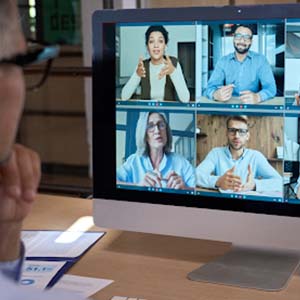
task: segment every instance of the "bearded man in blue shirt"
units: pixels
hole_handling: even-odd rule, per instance
[[[238,27],[235,31],[233,39],[233,43],[235,50],[234,52],[221,58],[217,63],[215,68],[208,82],[206,93],[206,97],[218,101],[225,102],[231,99],[231,97],[239,97],[242,103],[252,104],[256,104],[272,98],[276,95],[276,84],[272,70],[265,56],[249,50],[252,44],[253,36],[252,30],[248,27],[244,25]]]

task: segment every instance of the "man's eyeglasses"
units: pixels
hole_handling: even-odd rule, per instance
[[[52,46],[45,45],[30,41],[28,45],[28,49],[26,53],[17,55],[8,59],[4,59],[0,60],[0,65],[5,64],[10,64],[18,66],[24,68],[28,66],[33,64],[37,64],[46,63],[42,78],[35,84],[31,86],[27,87],[27,90],[33,90],[37,89],[44,84],[50,72],[51,67],[53,59],[59,55],[60,48],[56,45]]]
[[[153,123],[149,123],[147,126],[147,131],[150,132],[154,132],[154,131],[156,127],[160,130],[162,130],[166,129],[166,123],[164,121],[160,121],[155,124]]]
[[[252,39],[252,35],[248,34],[245,34],[237,33],[235,34],[234,35],[234,39],[239,40],[244,39],[242,40],[248,41]]]
[[[244,136],[248,133],[248,129],[236,128],[227,128],[228,133],[231,135],[236,135],[237,131],[238,132],[240,136]]]

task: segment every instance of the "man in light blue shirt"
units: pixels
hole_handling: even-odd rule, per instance
[[[215,68],[208,82],[206,92],[206,96],[210,99],[223,102],[230,100],[231,96],[238,97],[242,103],[255,104],[273,98],[276,94],[276,84],[272,70],[265,56],[249,50],[252,43],[253,34],[250,28],[243,26],[238,26],[235,32],[233,42],[235,50],[234,52],[221,58],[217,63]]]
[[[246,116],[233,116],[228,118],[227,123],[227,132],[228,146],[213,148],[207,155],[204,160],[200,163],[196,169],[197,186],[214,189],[227,190],[238,192],[256,191],[260,193],[267,192],[273,192],[277,191],[282,193],[282,187],[283,183],[282,178],[279,174],[269,163],[262,153],[256,150],[247,149],[246,145],[250,135],[248,128],[248,122]]]

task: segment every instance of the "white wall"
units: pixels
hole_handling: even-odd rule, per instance
[[[290,140],[298,143],[298,118],[294,117],[286,117],[284,122],[285,128],[285,133],[288,139]]]
[[[300,59],[286,59],[285,62],[285,90],[290,91],[294,90],[298,90],[300,82],[300,76],[299,72],[300,68]]]
[[[84,66],[92,66],[92,13],[96,10],[102,9],[104,7],[102,6],[103,0],[85,0],[81,2],[81,11],[82,27],[82,31],[84,62]],[[87,125],[87,140],[89,148],[90,160],[90,169],[89,173],[92,178],[92,78],[85,78],[85,102]]]
[[[132,8],[136,8],[136,0],[114,0],[114,8],[116,9],[127,8],[125,9]]]

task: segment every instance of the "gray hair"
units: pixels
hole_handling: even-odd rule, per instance
[[[164,113],[159,112],[155,111],[150,111],[148,112],[141,112],[137,123],[136,132],[136,140],[137,154],[141,156],[144,155],[149,156],[150,152],[149,146],[147,142],[147,130],[148,120],[151,114],[156,113],[160,115],[163,119],[166,125],[167,141],[167,142],[164,148],[164,153],[167,154],[171,152],[172,148],[172,132],[170,127],[167,121],[167,119]]]
[[[11,53],[16,47],[16,40],[15,38],[17,34],[19,34],[20,29],[19,14],[18,16],[17,4],[15,0],[0,0],[0,59],[7,58],[11,55]]]

